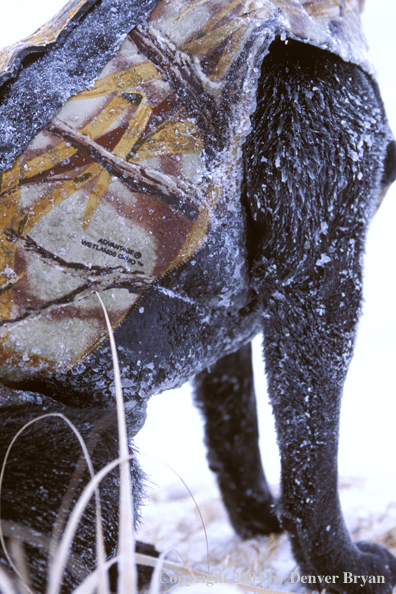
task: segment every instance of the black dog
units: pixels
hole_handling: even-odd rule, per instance
[[[124,381],[131,438],[143,426],[147,396],[181,384],[195,375],[195,399],[205,417],[209,464],[217,478],[232,525],[241,537],[287,530],[301,571],[309,575],[338,576],[328,588],[336,592],[360,592],[361,583],[344,585],[343,572],[374,577],[364,585],[365,592],[390,593],[396,582],[396,558],[376,544],[352,542],[344,523],[337,492],[337,459],[339,416],[343,385],[352,354],[362,298],[362,262],[366,231],[381,192],[396,178],[396,153],[376,83],[360,68],[328,52],[290,39],[288,45],[276,38],[262,64],[252,129],[244,145],[244,178],[239,205],[211,227],[206,242],[193,258],[150,287],[115,332]],[[27,379],[16,387],[27,392],[25,402],[1,407],[2,422],[1,445],[3,453],[19,427],[44,411],[65,413],[86,436],[97,468],[117,457],[115,414],[108,404],[112,381],[111,356],[106,342],[64,377],[47,380]],[[49,536],[79,457],[79,445],[57,418],[30,427],[19,443],[6,470],[1,509],[9,536],[18,521]],[[250,340],[263,330],[265,362],[269,393],[275,416],[282,465],[281,496],[275,504],[260,462]],[[80,561],[71,565],[64,587],[69,590],[94,563],[93,509],[87,511],[73,550]],[[107,554],[115,554],[117,537],[118,478],[115,472],[102,486]],[[34,566],[33,586],[42,590],[45,584],[45,544],[26,545]],[[134,460],[133,473],[136,514],[143,489],[142,474]]]

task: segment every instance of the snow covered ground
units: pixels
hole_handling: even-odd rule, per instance
[[[342,503],[348,525],[354,538],[381,542],[396,552],[396,466],[394,462],[396,450],[396,360],[395,265],[396,187],[393,187],[372,224],[368,239],[365,278],[365,304],[355,354],[345,388],[342,415],[339,469]],[[243,543],[236,537],[228,523],[211,473],[207,468],[202,440],[202,423],[191,403],[190,387],[153,398],[150,403],[148,422],[138,437],[143,466],[158,486],[150,488],[151,504],[144,511],[145,526],[139,538],[155,543],[161,551],[173,546],[196,569],[205,569],[206,553],[204,536],[194,504],[182,483],[170,467],[180,475],[194,494],[203,515],[209,538],[211,573],[215,571],[232,579],[236,572],[251,572],[258,576],[263,572],[262,586],[293,591],[304,591],[300,583],[269,584],[268,572],[286,577],[296,568],[285,536],[256,539]],[[377,68],[380,86],[392,128],[396,132],[396,86],[394,72],[396,41],[393,28],[396,21],[396,4],[391,0],[367,0],[365,14],[366,33],[372,49],[372,59]],[[0,23],[0,47],[31,33],[63,5],[63,0],[15,0],[3,8]],[[271,411],[267,401],[259,338],[256,342],[255,358],[262,456],[267,477],[276,492],[279,476],[279,463]]]

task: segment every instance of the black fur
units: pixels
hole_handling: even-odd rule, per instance
[[[209,467],[216,473],[222,496],[232,524],[237,533],[246,538],[255,534],[265,534],[282,531],[274,512],[274,502],[263,472],[258,444],[258,428],[250,344],[242,346],[238,351],[223,358],[204,372],[195,377],[195,399],[206,420],[205,428]]]
[[[144,420],[147,396],[178,385],[196,374],[196,399],[205,417],[209,464],[214,469],[232,525],[242,537],[287,529],[300,570],[311,575],[340,575],[332,591],[362,592],[359,584],[342,585],[342,572],[385,576],[385,585],[364,585],[364,592],[390,593],[396,582],[396,561],[386,550],[374,544],[352,543],[344,524],[337,493],[337,460],[339,413],[342,389],[352,353],[361,304],[362,262],[366,231],[382,187],[395,179],[396,164],[395,151],[377,86],[360,68],[322,50],[290,40],[287,45],[277,39],[263,62],[251,132],[244,146],[245,176],[241,202],[213,223],[205,244],[186,265],[179,267],[149,289],[116,331],[128,412],[131,437],[139,430]],[[28,441],[22,439],[14,456],[28,465],[24,467],[15,462],[7,468],[1,515],[9,521],[20,520],[48,536],[80,453],[76,440],[63,429],[63,420],[50,420],[31,428]],[[105,343],[70,372],[48,382],[29,381],[15,387],[41,394],[47,411],[64,411],[87,437],[115,415],[110,403],[112,378],[109,348]],[[264,352],[270,397],[275,415],[282,466],[281,496],[275,507],[261,466],[249,342],[262,329],[264,333]],[[116,472],[103,486],[108,555],[116,551],[118,483]],[[2,453],[19,427],[44,409],[37,403],[2,409]],[[94,565],[92,511],[88,511],[74,548],[77,553],[84,551],[85,571]],[[113,426],[107,426],[93,453],[97,468],[118,455]],[[35,586],[43,590],[45,559],[29,548],[36,577]],[[133,469],[135,505],[142,491],[141,473],[134,461]],[[41,508],[31,509],[29,495],[42,493]],[[70,570],[64,590],[68,590],[79,580]],[[51,467],[54,451],[59,461]]]
[[[58,529],[63,528],[74,505],[90,477],[77,438],[65,421],[58,416],[40,420],[25,429],[14,444],[7,462],[2,489],[1,506],[1,518],[8,548],[13,536],[22,541],[27,555],[34,560],[31,577],[32,585],[36,591],[45,591],[50,540],[61,509],[65,515]],[[4,458],[6,449],[14,436],[26,423],[47,413],[62,414],[74,424],[83,436],[89,450],[96,472],[118,457],[118,431],[115,410],[77,410],[54,402],[44,407],[34,403],[23,406],[7,406],[2,409],[2,433],[0,459]],[[96,567],[95,537],[95,508],[93,499],[80,524],[73,546],[73,556],[64,580],[64,592],[69,591]],[[109,556],[114,555],[117,547],[118,525],[118,495],[119,481],[117,471],[112,471],[101,484],[100,491],[106,539],[106,551]],[[143,474],[134,458],[132,464],[133,489],[136,526],[139,521],[139,500],[142,487]],[[63,498],[69,492],[69,503]]]
[[[373,188],[378,187],[389,164],[390,149],[384,155],[384,115],[375,86],[367,75],[358,68],[313,48],[277,42],[264,62],[260,83],[260,99],[252,124],[254,129],[246,145],[246,202],[256,233],[250,236],[252,270],[263,307],[264,350],[269,393],[274,412],[282,465],[281,480],[282,491],[277,510],[281,525],[291,533],[294,553],[302,570],[311,575],[340,575],[334,590],[343,591],[342,572],[349,571],[357,575],[385,575],[385,591],[390,592],[396,580],[396,561],[387,551],[374,544],[352,543],[343,521],[337,491],[337,459],[339,416],[343,385],[352,354],[362,297],[362,261],[367,227],[373,212]],[[358,591],[358,585],[348,586],[348,591]],[[375,586],[366,585],[366,591],[375,591]]]

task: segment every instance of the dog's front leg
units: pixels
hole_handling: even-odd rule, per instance
[[[205,418],[205,439],[208,450],[208,459],[211,470],[215,472],[225,505],[233,527],[243,537],[281,531],[273,509],[273,498],[262,467],[258,443],[259,438],[252,361],[251,347],[250,343],[239,348],[239,350],[222,358],[218,362],[195,377],[195,399]]]

